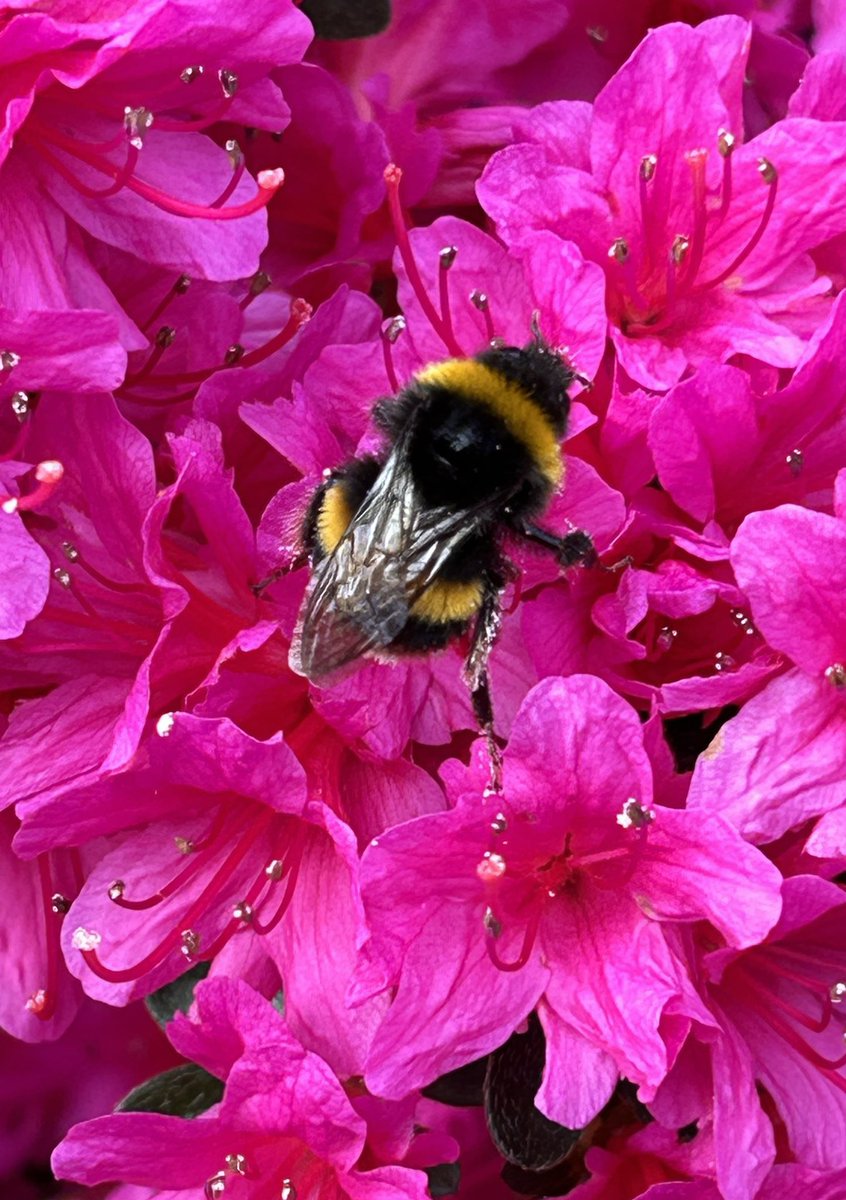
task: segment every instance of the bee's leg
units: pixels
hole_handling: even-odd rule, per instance
[[[502,791],[502,761],[501,752],[494,735],[493,722],[493,713],[488,670],[488,660],[501,626],[500,588],[492,583],[488,588],[476,620],[469,652],[464,669],[464,677],[470,689],[472,706],[480,731],[486,738],[490,764],[490,791],[496,793]]]
[[[593,541],[586,531],[575,529],[568,532],[563,537],[527,522],[522,522],[516,531],[528,540],[554,552],[560,564],[566,568],[580,564],[587,566],[597,565],[598,557]]]
[[[303,549],[289,564],[283,567],[276,568],[260,581],[250,585],[251,590],[259,598],[266,588],[292,572],[308,563],[309,553],[307,549]]]
[[[601,571],[616,572],[631,564],[632,560],[631,556],[625,556],[617,562],[607,566],[599,562],[598,556],[592,539],[586,531],[577,529],[571,530],[562,537],[529,523],[524,522],[517,528],[517,532],[527,539],[554,552],[561,566],[567,568],[577,565],[583,565],[587,567],[598,567]]]

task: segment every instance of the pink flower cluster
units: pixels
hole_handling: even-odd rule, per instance
[[[577,1200],[843,1200],[846,1184],[846,11],[831,2],[404,0],[345,8],[318,0],[114,0],[110,4],[12,2],[0,11],[0,798],[0,1025],[3,1031],[0,1181],[9,1197],[108,1195],[115,1200],[407,1200],[571,1195]],[[550,531],[588,530],[601,564],[568,570],[517,543],[490,675],[504,778],[496,791],[462,674],[462,648],[375,662],[322,689],[291,670],[288,655],[307,575],[298,553],[304,511],[326,472],[383,444],[370,410],[427,363],[531,339],[532,317],[594,387],[574,389],[564,483],[543,519]]]

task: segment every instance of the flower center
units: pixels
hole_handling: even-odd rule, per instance
[[[655,154],[647,154],[641,161],[638,181],[640,213],[639,256],[633,256],[627,239],[618,237],[608,250],[611,284],[622,329],[631,336],[653,334],[667,328],[678,315],[679,303],[713,289],[731,279],[760,243],[771,218],[777,194],[778,172],[770,161],[760,157],[756,167],[766,190],[757,227],[724,268],[709,278],[701,279],[701,270],[709,238],[722,225],[731,206],[733,194],[732,158],[736,143],[733,134],[720,129],[716,144],[723,165],[720,183],[712,190],[706,185],[707,148],[696,148],[686,153],[685,160],[690,172],[691,202],[691,228],[673,233],[669,246],[655,210],[662,178],[661,163]]]
[[[628,885],[645,847],[648,829],[656,814],[633,797],[626,801],[614,824],[599,832],[598,840],[593,830],[589,844],[583,833],[566,832],[561,847],[549,854],[537,849],[561,836],[551,829],[544,830],[525,812],[510,816],[500,810],[490,824],[490,847],[476,865],[476,875],[482,885],[486,904],[483,920],[488,955],[499,970],[511,972],[521,969],[530,960],[543,915],[549,904],[573,899],[584,884],[613,891]],[[523,928],[522,944],[514,961],[503,960],[496,945],[507,928]]]

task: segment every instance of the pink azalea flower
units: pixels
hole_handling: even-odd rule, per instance
[[[0,36],[6,79],[0,145],[4,239],[2,302],[15,309],[99,308],[113,311],[122,321],[121,339],[130,347],[144,344],[99,278],[88,248],[92,241],[124,250],[167,271],[223,281],[253,274],[266,239],[265,207],[282,178],[272,172],[253,181],[203,131],[224,117],[264,128],[282,128],[288,115],[280,93],[267,77],[270,66],[299,60],[309,41],[310,25],[291,5],[243,8],[233,4],[121,5],[105,19],[81,17],[76,5],[64,2],[43,13],[11,13]],[[256,22],[261,22],[262,39],[255,39]]]
[[[134,824],[142,827],[121,837],[88,876],[65,925],[63,941],[68,964],[92,996],[120,1004],[173,980],[194,960],[217,959],[215,969],[264,981],[260,966],[269,959],[283,976],[289,1021],[346,1074],[356,1073],[370,1039],[369,1011],[351,1020],[343,1007],[344,989],[365,931],[356,889],[358,858],[352,833],[325,805],[307,799],[304,772],[278,733],[265,743],[250,738],[229,721],[176,714],[161,719],[158,737],[141,752],[132,771],[75,792],[72,810],[65,797],[65,823],[72,837],[90,839]],[[44,817],[29,833],[29,842],[68,836],[51,830]],[[312,918],[318,904],[325,918],[318,929]]]
[[[665,1076],[690,1010],[690,985],[665,936],[662,920],[689,922],[704,917],[734,946],[756,944],[772,925],[779,911],[779,873],[719,818],[653,806],[651,773],[639,721],[629,706],[594,677],[546,680],[531,692],[515,721],[505,755],[504,794],[480,802],[488,770],[480,753],[471,767],[447,771],[455,809],[395,827],[369,846],[362,861],[362,889],[372,936],[354,993],[359,998],[388,986],[395,990],[393,1004],[376,1036],[366,1077],[372,1090],[392,1097],[501,1045],[537,1005],[547,1038],[546,1072],[536,1103],[551,1118],[574,1128],[586,1124],[607,1100],[620,1072],[641,1085],[647,1098]]]
[[[700,964],[696,972],[700,988],[718,1024],[698,1027],[707,1058],[698,1043],[689,1042],[653,1105],[660,1120],[667,1122],[699,1116],[702,1102],[713,1109],[718,1185],[728,1200],[755,1196],[775,1156],[772,1127],[762,1108],[755,1084],[764,1086],[785,1125],[791,1154],[804,1166],[833,1171],[844,1162],[844,1110],[846,1106],[846,1058],[841,1007],[846,997],[846,942],[843,935],[844,897],[839,887],[813,876],[798,876],[783,881],[784,910],[779,921],[760,945],[740,950],[729,948],[707,951],[707,936],[692,952]]]
[[[836,164],[846,153],[841,125],[791,117],[742,144],[741,93],[750,29],[738,18],[725,16],[692,29],[676,24],[651,32],[597,98],[592,108],[566,103],[544,107],[543,119],[528,127],[526,140],[495,155],[479,183],[479,196],[508,246],[519,248],[534,230],[551,230],[576,242],[584,255],[605,268],[609,330],[620,363],[632,379],[656,390],[667,390],[692,366],[741,354],[776,367],[794,367],[809,333],[827,317],[829,280],[818,275],[807,253],[843,230],[843,201]],[[825,180],[806,204],[807,180]]]
[[[177,1017],[167,1029],[175,1047],[227,1082],[222,1103],[195,1121],[151,1113],[128,1113],[102,1117],[75,1127],[54,1153],[52,1166],[57,1176],[91,1184],[121,1179],[179,1196],[192,1197],[205,1186],[213,1200],[226,1194],[231,1185],[246,1200],[261,1200],[271,1194],[289,1199],[323,1191],[353,1200],[426,1200],[427,1178],[423,1171],[393,1164],[371,1167],[366,1158],[368,1125],[326,1063],[299,1043],[274,1008],[244,984],[231,980],[215,980],[199,985],[193,1019]]]
[[[732,543],[732,559],[738,579],[751,602],[752,619],[774,649],[791,658],[797,667],[773,682],[723,728],[696,768],[690,794],[690,807],[718,809],[756,842],[773,841],[787,831],[819,816],[831,824],[821,828],[819,844],[812,837],[806,848],[825,857],[846,856],[843,822],[843,748],[846,743],[846,722],[841,691],[846,678],[842,662],[846,653],[846,624],[842,588],[846,570],[846,531],[842,515],[830,516],[789,505],[747,516]],[[845,479],[841,472],[835,490],[839,496]]]
[[[679,384],[655,405],[649,425],[649,442],[659,479],[676,504],[705,526],[716,520],[727,537],[732,537],[741,519],[749,513],[792,500],[817,507],[830,505],[834,478],[844,459],[846,436],[839,387],[839,371],[846,335],[846,307],[839,296],[828,318],[815,333],[787,386],[760,394],[748,373],[735,367],[704,363],[692,378]]]
[[[71,405],[56,395],[43,398],[34,422],[27,453],[35,460],[61,458],[62,475],[55,485],[25,482],[19,504],[34,540],[50,560],[51,579],[47,602],[19,637],[0,647],[7,689],[37,685],[44,694],[16,707],[0,747],[0,770],[6,800],[35,804],[107,771],[118,770],[130,761],[147,720],[167,710],[204,675],[219,651],[241,626],[254,623],[258,603],[248,585],[255,579],[253,533],[222,464],[218,435],[211,425],[199,423],[168,442],[177,480],[157,494],[150,443],[120,415],[109,397],[77,397]],[[180,533],[171,521],[176,510],[187,514],[185,531]]]

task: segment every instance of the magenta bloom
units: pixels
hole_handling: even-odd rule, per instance
[[[267,77],[270,66],[299,60],[309,41],[311,27],[292,5],[177,4],[151,5],[118,4],[104,19],[81,17],[77,5],[62,2],[46,12],[10,14],[0,34],[0,51],[6,70],[3,123],[0,127],[1,217],[6,231],[1,302],[17,310],[79,308],[113,310],[121,324],[121,340],[128,346],[143,345],[143,336],[124,316],[95,269],[91,242],[125,251],[168,272],[224,281],[253,273],[266,239],[266,221],[262,211],[281,180],[271,173],[253,182],[204,132],[224,117],[264,128],[282,128],[289,114],[278,90]]]
[[[386,986],[396,989],[394,1002],[375,1038],[366,1077],[372,1090],[394,1097],[502,1044],[536,1006],[547,1036],[546,1072],[536,1103],[552,1118],[573,1128],[585,1125],[607,1100],[620,1072],[640,1084],[647,1099],[666,1074],[686,1018],[698,1011],[684,968],[669,946],[662,921],[709,920],[732,946],[756,944],[778,918],[780,874],[721,818],[653,805],[651,773],[640,723],[631,708],[595,677],[546,680],[530,693],[516,718],[505,754],[504,795],[483,797],[487,768],[480,753],[471,768],[445,767],[455,809],[398,826],[372,843],[362,859],[362,890],[373,935],[355,992],[359,997]]]
[[[732,559],[738,579],[751,602],[752,618],[771,646],[796,663],[796,668],[774,681],[725,726],[697,766],[689,797],[692,808],[720,811],[756,842],[771,841],[812,819],[821,818],[807,848],[822,857],[842,857],[846,851],[846,816],[843,797],[846,720],[842,691],[846,683],[846,611],[843,598],[846,579],[846,526],[842,515],[830,516],[788,504],[770,511],[754,513],[744,520],[732,544]],[[842,513],[842,473],[835,486],[838,513]]]
[[[233,1185],[245,1200],[327,1194],[346,1200],[427,1200],[427,1179],[423,1171],[390,1164],[369,1169],[364,1158],[368,1128],[329,1066],[295,1040],[278,1011],[244,984],[231,980],[218,980],[199,985],[193,1019],[178,1017],[167,1029],[175,1048],[227,1082],[223,1102],[195,1121],[143,1112],[101,1117],[74,1128],[52,1157],[55,1175],[89,1184],[122,1180],[180,1195],[195,1196],[206,1186],[208,1195],[217,1200]]]
[[[846,1108],[846,1050],[842,1009],[846,1000],[846,944],[844,920],[846,902],[839,887],[813,876],[798,876],[783,881],[784,908],[780,919],[761,944],[741,950],[730,948],[708,951],[708,935],[680,933],[697,965],[694,976],[714,1018],[696,1027],[701,1045],[689,1041],[659,1094],[653,1108],[661,1122],[680,1124],[713,1112],[718,1184],[728,1200],[753,1197],[776,1155],[773,1130],[755,1085],[764,1086],[784,1123],[791,1154],[803,1165],[822,1170],[838,1169],[844,1160],[844,1112]]]
[[[542,119],[526,125],[526,140],[495,155],[479,183],[479,196],[507,245],[519,248],[534,230],[551,230],[575,242],[586,257],[604,266],[610,334],[620,363],[632,380],[665,391],[690,367],[742,354],[777,367],[795,366],[809,332],[826,318],[830,280],[816,272],[807,252],[844,230],[844,173],[837,165],[846,159],[846,135],[841,124],[801,118],[788,118],[743,144],[742,85],[749,44],[749,26],[737,17],[708,21],[694,30],[679,23],[653,31],[603,89],[592,107],[564,102],[543,107]]]

